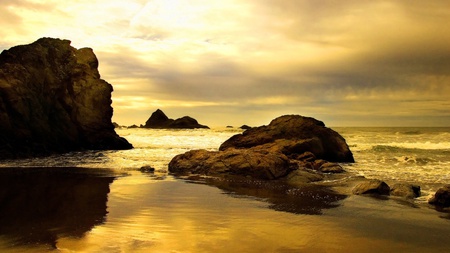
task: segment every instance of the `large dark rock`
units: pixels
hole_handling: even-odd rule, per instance
[[[70,46],[70,41],[50,38],[43,38],[31,44],[19,46],[3,51],[0,55],[0,158],[9,158],[34,155],[45,155],[56,152],[63,152],[86,149],[128,149],[133,147],[126,140],[118,136],[111,121],[113,110],[111,106],[111,98],[112,86],[100,77],[98,70],[98,61],[92,49],[88,48],[76,49]]]
[[[159,109],[157,109],[150,117],[146,122],[146,124],[142,127],[146,128],[167,129],[186,129],[205,128],[209,128],[208,126],[202,125],[197,122],[194,118],[187,116],[177,119],[171,119],[167,117],[164,113],[164,112]]]
[[[429,203],[439,207],[450,207],[450,185],[446,185],[438,190],[432,198],[428,201]]]
[[[342,161],[353,161],[353,157],[345,141],[339,134],[325,127],[316,120],[299,116],[291,115],[281,117],[273,121],[269,127],[263,127],[253,128],[244,132],[244,134],[234,136],[222,144],[220,151],[194,150],[175,156],[169,164],[169,171],[176,174],[227,175],[249,176],[258,179],[282,179],[292,185],[299,185],[324,179],[323,174],[344,173],[343,168],[338,164],[317,158],[329,157]],[[299,132],[299,128],[306,129],[307,133]],[[337,152],[332,152],[331,147],[337,148]]]
[[[296,115],[286,115],[275,119],[267,126],[256,127],[247,130],[243,133],[234,136],[225,142],[220,146],[220,150],[225,150],[231,147],[236,148],[248,148],[273,142],[280,139],[295,141],[304,143],[301,145],[295,146],[293,150],[287,150],[287,152],[292,152],[296,154],[300,154],[308,151],[313,153],[317,158],[335,162],[354,162],[353,155],[343,137],[333,130],[326,127],[324,123],[313,118]]]
[[[169,172],[180,174],[189,174],[189,173],[205,175],[214,175],[216,176],[225,175],[250,176],[259,179],[276,179],[287,175],[291,170],[291,164],[286,156],[280,153],[267,152],[262,150],[249,150],[229,149],[225,151],[192,150],[174,157],[169,164]]]

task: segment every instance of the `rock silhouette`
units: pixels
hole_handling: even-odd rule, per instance
[[[111,120],[113,112],[111,97],[112,85],[100,78],[98,70],[98,61],[92,49],[88,48],[76,49],[70,46],[71,41],[49,38],[42,38],[28,45],[17,46],[3,51],[0,55],[0,158],[9,158],[29,156],[45,155],[76,150],[95,149],[129,149],[133,146],[115,133]]]
[[[208,126],[202,125],[197,122],[194,118],[187,116],[180,118],[174,120],[167,117],[163,111],[159,109],[152,113],[152,114],[143,127],[145,128],[168,129],[186,129],[205,128],[209,128]]]

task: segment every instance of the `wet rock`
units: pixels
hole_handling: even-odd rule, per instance
[[[324,179],[324,175],[319,173],[315,173],[314,171],[302,169],[298,169],[298,170],[293,171],[287,175],[285,181],[286,179],[287,184],[293,186],[302,187],[309,183],[316,182],[320,181]]]
[[[143,127],[145,128],[168,129],[186,129],[205,128],[209,128],[208,126],[202,125],[197,122],[194,118],[187,116],[177,119],[171,119],[166,116],[162,110],[158,109],[154,112],[153,112],[149,119],[148,119]]]
[[[76,49],[70,46],[71,41],[48,38],[42,38],[31,44],[14,47],[3,51],[0,56],[0,158],[9,158],[41,155],[87,149],[129,149],[133,146],[115,133],[111,120],[113,112],[111,97],[112,85],[100,78],[98,70],[98,61],[92,49],[88,48]]]
[[[292,166],[287,157],[280,153],[273,153],[260,150],[227,149],[229,150],[217,152],[218,151],[192,150],[174,157],[169,164],[169,171],[173,173],[184,174],[218,175],[231,175],[248,176],[259,179],[276,179],[287,175],[292,170]]]
[[[325,160],[316,158],[325,157],[338,160],[353,161],[353,157],[344,139],[336,132],[324,127],[323,123],[314,119],[295,115],[286,115],[273,120],[269,126],[258,127],[247,130],[242,134],[235,135],[223,143],[218,151],[209,151],[203,150],[191,151],[174,157],[169,165],[169,171],[173,173],[182,174],[190,173],[208,175],[243,175],[261,179],[279,179],[286,176],[293,171],[302,170],[291,174],[291,178],[297,178],[289,181],[312,182],[324,178],[317,173],[341,173],[345,171],[338,163],[331,163]],[[337,148],[336,152],[332,152],[331,148]],[[313,174],[309,172],[316,170]]]
[[[380,180],[374,179],[372,180],[368,180],[360,183],[353,188],[353,194],[357,195],[368,194],[385,195],[389,195],[390,193],[390,187],[384,182]]]
[[[151,173],[155,172],[155,168],[153,168],[153,167],[149,165],[144,165],[146,166],[142,166],[139,170],[144,173]]]
[[[390,191],[390,195],[395,196],[403,197],[411,199],[416,198],[420,196],[420,186],[416,185],[409,184],[397,183],[392,186]]]
[[[446,185],[438,190],[435,194],[428,202],[433,205],[440,207],[450,207],[450,185]]]
[[[319,167],[319,171],[323,172],[324,173],[341,173],[345,172],[345,171],[342,166],[336,163],[326,162]]]
[[[229,148],[248,148],[274,142],[281,139],[293,141],[297,141],[299,145],[296,148],[296,153],[303,153],[307,151],[312,152],[317,158],[335,162],[354,162],[353,154],[351,152],[343,137],[333,130],[326,127],[324,123],[315,119],[298,115],[286,115],[275,119],[267,126],[255,127],[247,130],[243,133],[232,137],[221,145],[219,150],[225,150]],[[301,146],[299,141],[302,141]]]

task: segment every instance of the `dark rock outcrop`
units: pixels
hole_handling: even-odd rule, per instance
[[[390,187],[384,182],[380,180],[375,179],[369,180],[368,180],[361,183],[355,186],[353,190],[353,194],[359,195],[364,194],[386,195],[390,195]]]
[[[353,157],[344,139],[337,133],[325,127],[316,120],[294,115],[277,118],[267,127],[252,128],[239,135],[235,135],[223,143],[219,151],[194,150],[175,156],[169,164],[169,171],[176,174],[195,174],[220,176],[221,175],[230,175],[249,176],[253,178],[269,180],[278,179],[286,179],[289,185],[297,185],[322,180],[324,174],[345,172],[339,164],[326,161],[316,157],[330,157],[340,160],[353,162]],[[338,147],[337,153],[332,151],[331,147]],[[303,133],[297,129],[306,129],[307,133]],[[278,124],[278,122],[291,122],[287,124]],[[319,132],[319,136],[311,134]],[[335,143],[328,145],[328,141]]]
[[[435,194],[428,202],[433,205],[443,208],[450,207],[450,185],[446,185],[438,190]]]
[[[202,125],[197,122],[194,118],[187,116],[180,118],[174,120],[169,118],[159,109],[156,110],[156,111],[152,113],[151,117],[148,119],[143,127],[145,128],[168,129],[186,129],[205,128],[209,128],[208,126]]]
[[[351,152],[343,137],[331,129],[326,127],[324,123],[313,118],[296,115],[286,115],[275,119],[267,126],[256,127],[247,130],[243,133],[232,137],[221,145],[219,150],[224,150],[231,147],[236,148],[248,148],[273,142],[277,140],[288,140],[293,142],[289,150],[285,151],[297,154],[301,154],[307,151],[312,152],[317,158],[335,162],[354,162],[353,154]]]
[[[112,86],[100,77],[98,70],[98,61],[92,49],[88,48],[76,49],[70,46],[70,41],[48,38],[42,38],[31,44],[14,47],[8,50],[4,50],[0,55],[0,158],[10,158],[26,156],[45,155],[57,152],[64,152],[87,149],[129,149],[133,146],[116,134],[111,120],[113,112],[111,98]]]

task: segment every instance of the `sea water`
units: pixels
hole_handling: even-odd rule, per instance
[[[386,128],[358,128],[338,127],[333,129],[341,134],[346,140],[357,162],[343,165],[350,172],[370,178],[376,178],[389,181],[399,181],[418,184],[431,185],[450,183],[450,128],[410,128],[404,127]],[[134,149],[130,150],[108,151],[96,151],[74,152],[42,158],[25,159],[8,161],[2,161],[0,166],[5,167],[11,166],[28,167],[77,167],[110,168],[123,171],[136,170],[143,166],[149,165],[160,171],[167,171],[167,165],[174,156],[194,149],[218,150],[220,144],[235,134],[242,133],[243,130],[233,128],[211,129],[177,130],[168,130],[136,129],[119,128],[115,131],[134,145]]]
[[[269,185],[247,191],[243,188],[232,188],[225,182],[215,185],[175,178],[167,172],[167,165],[175,155],[194,149],[217,150],[221,143],[243,130],[233,128],[185,130],[116,129],[115,130],[135,146],[133,150],[74,152],[42,158],[1,161],[0,172],[11,167],[23,169],[12,176],[9,172],[2,176],[0,191],[0,207],[0,251],[11,252],[194,252],[435,252],[450,250],[450,213],[445,210],[435,210],[425,202],[439,187],[450,183],[450,128],[332,128],[345,137],[355,158],[356,163],[342,164],[349,174],[384,180],[389,183],[406,182],[422,186],[423,196],[417,200],[379,199],[356,196],[323,196],[322,192],[288,189],[281,195],[275,194],[281,189]],[[303,201],[306,197],[319,201],[331,201],[329,205],[318,205],[315,201],[296,203],[297,199]],[[156,169],[155,173],[140,172],[139,168],[150,165]],[[45,173],[35,173],[39,168],[45,168]],[[97,172],[105,169],[110,172],[104,174]]]

